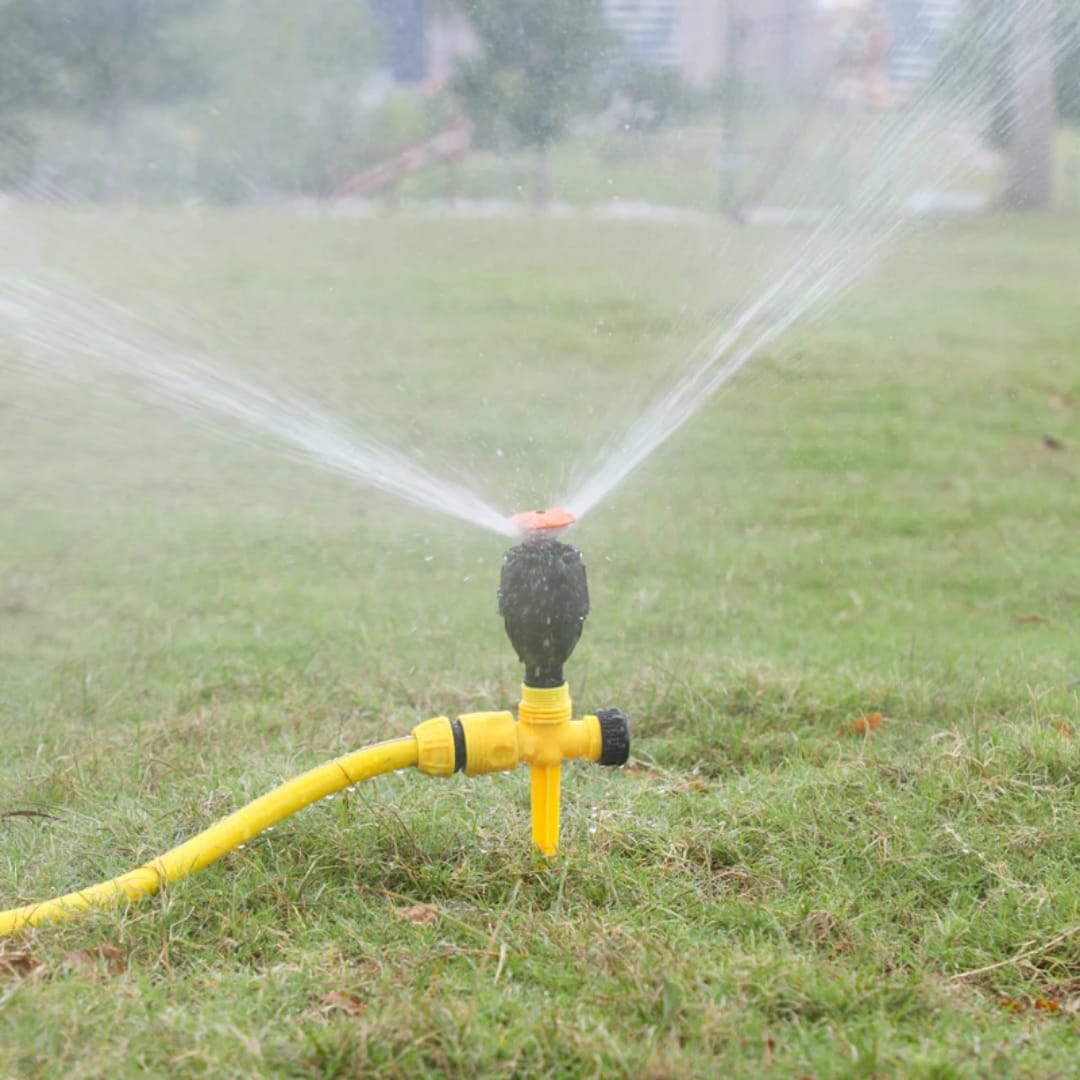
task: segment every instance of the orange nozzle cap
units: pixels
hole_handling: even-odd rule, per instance
[[[537,510],[521,512],[512,516],[509,520],[524,533],[531,533],[558,530],[564,529],[575,523],[576,519],[572,513],[566,510],[557,508],[551,508],[544,510]]]

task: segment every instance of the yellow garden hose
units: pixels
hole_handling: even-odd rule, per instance
[[[325,763],[285,783],[222,820],[191,839],[142,866],[116,878],[61,897],[0,912],[0,937],[49,920],[67,920],[89,909],[106,907],[155,893],[163,883],[172,883],[203,869],[278,822],[314,802],[366,779],[419,764],[417,738],[411,736],[375,744]]]
[[[442,715],[418,724],[409,736],[376,744],[325,763],[277,787],[186,842],[124,875],[60,897],[0,912],[0,937],[49,921],[64,921],[90,909],[108,907],[156,893],[163,884],[176,882],[208,866],[272,826],[314,802],[372,777],[414,766],[430,777],[449,777],[462,770],[469,777],[514,770],[523,762],[532,769],[532,811],[534,844],[545,857],[554,857],[558,842],[560,765],[563,760],[582,759],[615,766],[625,764],[629,751],[629,728],[625,716],[616,710],[601,710],[574,721],[568,685],[551,688],[522,687],[518,721],[510,711],[465,713],[453,721]]]

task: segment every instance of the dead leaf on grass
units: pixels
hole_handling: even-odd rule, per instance
[[[440,917],[438,911],[425,905],[413,905],[409,906],[396,907],[392,909],[395,916],[419,925],[425,925],[433,923]]]
[[[323,995],[318,1001],[324,1012],[341,1012],[353,1017],[361,1015],[366,1011],[366,1003],[359,996],[340,990],[336,990]]]
[[[866,735],[878,729],[881,725],[884,719],[882,714],[878,712],[870,712],[859,718],[852,723],[841,727],[838,732],[839,735]]]
[[[637,765],[626,765],[618,771],[622,774],[640,776],[650,779],[660,779],[659,774],[647,768]]]
[[[1022,999],[1014,999],[1006,995],[1001,995],[998,1000],[999,1005],[1010,1012],[1019,1013],[1027,1011],[1029,1007],[1034,1011],[1052,1015],[1062,1013],[1062,1004],[1057,1000],[1045,997],[1038,997],[1030,1000]]]
[[[1075,733],[1069,725],[1063,721],[1059,721],[1056,725],[1056,730],[1066,738],[1071,739],[1075,738]]]
[[[762,1043],[762,1063],[765,1068],[771,1068],[773,1065],[777,1042],[767,1033],[763,1038]]]
[[[0,978],[7,977],[27,977],[43,970],[43,966],[32,953],[26,950],[19,950],[11,952],[0,952]]]
[[[63,958],[63,967],[73,972],[92,975],[102,973],[112,976],[122,974],[126,969],[126,960],[120,948],[114,944],[104,943],[90,948],[69,951]]]

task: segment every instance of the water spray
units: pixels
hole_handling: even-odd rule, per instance
[[[366,779],[413,766],[432,777],[449,777],[459,771],[470,777],[516,769],[521,763],[530,767],[532,840],[542,858],[553,859],[558,849],[562,761],[578,759],[619,767],[628,760],[630,744],[629,722],[619,709],[605,709],[575,720],[564,666],[580,638],[590,606],[583,553],[558,538],[576,520],[568,510],[550,509],[515,515],[506,531],[517,533],[521,541],[505,553],[498,592],[499,612],[524,671],[516,719],[512,711],[482,712],[426,720],[405,737],[369,746],[324,764],[289,781],[227,817],[190,840],[123,875],[64,896],[0,912],[0,937],[47,922],[67,920],[89,910],[111,907],[151,894],[208,866],[300,809]]]

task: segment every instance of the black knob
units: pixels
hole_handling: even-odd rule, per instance
[[[628,761],[630,750],[630,722],[621,710],[613,708],[596,711],[600,725],[602,740],[602,749],[598,764],[606,766],[622,766]]]

